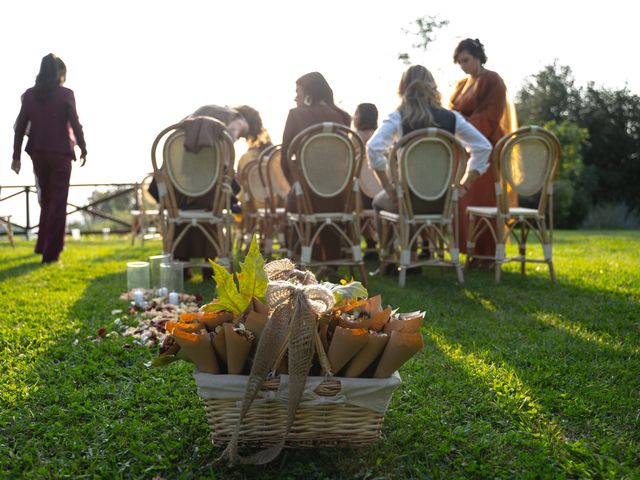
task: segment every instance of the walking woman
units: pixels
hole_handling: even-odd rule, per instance
[[[31,157],[39,193],[39,200],[41,209],[38,236],[35,252],[42,255],[42,263],[57,262],[64,245],[66,214],[66,208],[71,170],[71,161],[76,159],[74,149],[76,142],[81,151],[81,167],[85,164],[87,154],[83,130],[78,118],[73,91],[62,86],[66,78],[66,67],[63,61],[51,53],[43,57],[34,87],[28,89],[22,96],[22,106],[15,125],[15,131],[12,169],[18,174],[21,168],[21,153],[24,134],[29,135],[25,150]]]

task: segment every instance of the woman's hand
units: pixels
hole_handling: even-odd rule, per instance
[[[460,197],[463,197],[468,191],[471,186],[476,180],[480,176],[479,172],[475,170],[471,170],[465,174],[461,180],[459,187],[460,187]]]
[[[19,174],[21,167],[21,160],[19,159],[14,159],[12,160],[11,169],[17,174]]]

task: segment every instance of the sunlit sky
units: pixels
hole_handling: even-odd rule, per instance
[[[156,134],[202,105],[212,103],[224,105],[249,104],[258,109],[275,143],[279,143],[288,110],[294,106],[295,79],[312,70],[323,72],[333,89],[337,104],[351,113],[360,102],[374,102],[384,116],[397,105],[396,88],[404,66],[396,56],[407,50],[415,63],[422,63],[432,70],[446,99],[462,73],[450,59],[457,41],[468,36],[482,40],[489,58],[486,67],[501,74],[514,94],[527,78],[555,60],[572,68],[579,86],[591,81],[611,88],[627,87],[640,94],[640,70],[634,43],[638,8],[631,2],[613,0],[603,3],[539,0],[535,2],[493,1],[374,1],[326,0],[321,2],[248,0],[241,2],[183,0],[144,2],[113,0],[109,2],[24,0],[0,3],[0,41],[3,53],[0,148],[7,159],[0,175],[0,185],[33,184],[29,157],[23,153],[23,169],[18,177],[10,169],[14,122],[20,107],[20,95],[33,84],[42,56],[53,51],[68,64],[67,86],[75,91],[80,120],[84,127],[89,153],[86,167],[73,169],[71,183],[132,182],[151,169],[149,149]],[[415,18],[431,14],[450,21],[426,53],[410,49],[416,38],[403,32]]]

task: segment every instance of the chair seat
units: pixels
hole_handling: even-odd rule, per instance
[[[509,208],[509,217],[536,217],[540,216],[538,210],[529,208],[519,207]],[[486,216],[495,217],[498,213],[497,207],[467,207],[467,213],[471,213],[478,216]]]
[[[132,216],[148,215],[149,216],[158,216],[159,214],[159,210],[145,210],[144,212],[140,210],[131,210],[130,212]]]
[[[286,214],[288,219],[294,221],[298,221],[302,220],[315,223],[320,222],[324,222],[328,220],[338,222],[345,221],[343,222],[353,221],[354,215],[349,213],[337,212],[321,212],[310,214],[305,214],[293,213],[289,212]]]
[[[224,211],[220,217],[216,217],[211,211],[207,210],[178,210],[178,218],[174,219],[169,219],[169,221],[177,223],[182,223],[185,221],[199,220],[206,221],[222,222],[225,218],[230,216]]]
[[[418,215],[414,215],[412,220],[410,219],[405,219],[410,223],[450,223],[450,220],[446,219],[441,215],[435,214],[420,214]],[[385,220],[393,222],[400,222],[400,214],[383,210],[380,213],[380,217]]]

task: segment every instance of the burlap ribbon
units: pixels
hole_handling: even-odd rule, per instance
[[[317,284],[313,273],[298,271],[290,260],[279,260],[266,265],[265,269],[270,280],[266,294],[266,300],[270,308],[271,315],[261,334],[242,403],[239,417],[234,433],[222,456],[227,458],[231,464],[239,463],[259,465],[267,463],[276,458],[284,447],[286,438],[294,421],[296,412],[302,396],[317,344],[319,340],[317,333],[317,317],[335,305],[334,297],[328,289]],[[286,431],[278,444],[245,457],[240,456],[238,452],[238,444],[240,432],[244,419],[263,382],[271,370],[279,363],[279,359],[283,351],[288,351],[288,370],[290,377]],[[305,283],[291,283],[294,280]]]

